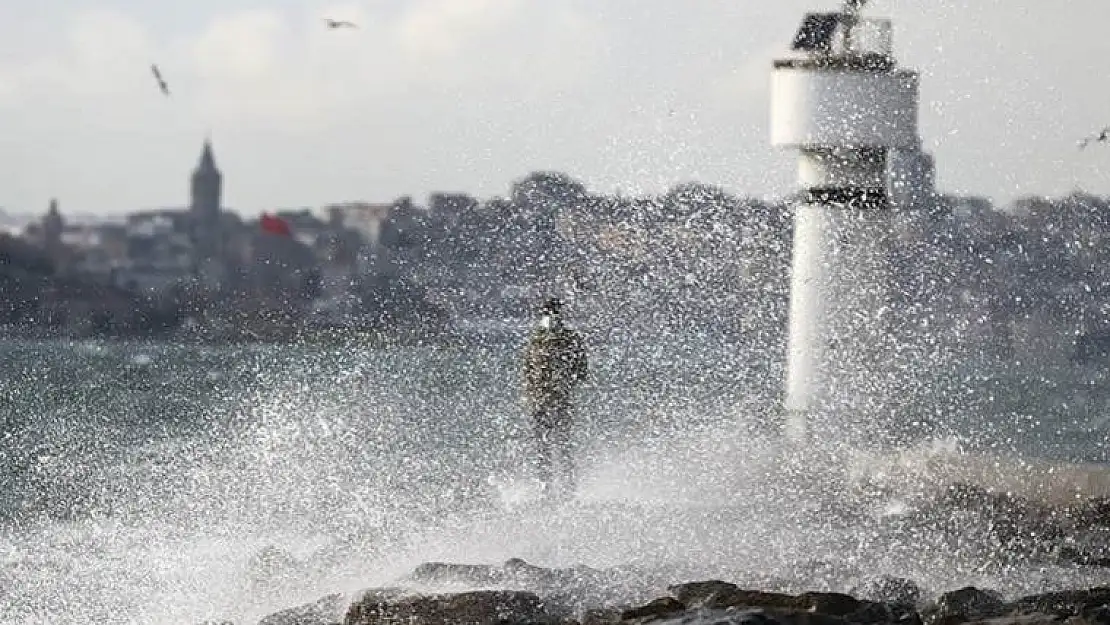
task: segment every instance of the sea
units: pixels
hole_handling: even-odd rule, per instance
[[[393,584],[423,562],[498,563],[516,557],[539,566],[638,569],[678,582],[711,578],[846,591],[864,577],[882,573],[912,579],[930,594],[974,584],[1012,594],[1110,583],[1104,569],[1001,558],[972,532],[959,541],[877,531],[873,519],[913,506],[913,493],[956,478],[1009,488],[1041,487],[1038,497],[1104,495],[1108,416],[1101,399],[1107,384],[1098,370],[993,371],[981,364],[923,373],[919,405],[903,414],[907,435],[900,445],[873,447],[837,439],[835,426],[803,445],[782,437],[775,417],[783,370],[777,353],[708,333],[589,337],[591,376],[576,401],[577,491],[554,504],[539,499],[530,429],[518,397],[522,332],[443,344],[382,346],[175,345],[143,342],[3,340],[0,353],[0,624],[137,623],[150,624],[255,623],[266,615],[331,594]]]

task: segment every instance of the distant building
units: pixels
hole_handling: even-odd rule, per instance
[[[326,207],[329,223],[335,228],[347,228],[357,231],[369,246],[376,247],[379,243],[384,224],[390,217],[393,211],[394,205],[385,203],[347,202],[347,203],[330,205]]]
[[[356,259],[356,273],[365,274],[374,273],[379,270],[382,256],[379,252],[382,233],[386,223],[393,214],[396,204],[378,204],[359,202],[331,205],[326,208],[330,224],[335,228],[345,228],[357,232],[362,239],[363,247],[358,251]]]
[[[887,158],[887,185],[894,211],[902,211],[934,210],[937,197],[935,163],[934,157],[922,150],[919,138],[916,146],[909,148],[897,148],[889,150]]]

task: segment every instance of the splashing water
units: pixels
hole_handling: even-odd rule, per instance
[[[1030,476],[1048,464],[970,450],[976,435],[944,432],[898,453],[847,448],[831,439],[801,449],[763,432],[758,406],[775,401],[762,380],[777,376],[731,346],[699,337],[700,345],[663,353],[660,348],[597,348],[593,381],[580,402],[578,450],[580,485],[574,498],[556,505],[544,503],[527,468],[533,449],[516,396],[516,344],[330,351],[301,348],[207,349],[117,345],[3,343],[4,393],[15,408],[5,430],[0,570],[5,594],[0,619],[4,623],[196,623],[207,619],[243,622],[332,593],[392,583],[426,560],[494,564],[517,556],[540,566],[632,567],[653,579],[725,578],[770,588],[847,590],[867,576],[884,572],[914,579],[934,591],[971,583],[1030,590],[1106,582],[1099,570],[1018,562],[995,557],[990,542],[969,533],[958,542],[920,530],[894,531],[883,520],[904,517],[926,489],[960,476],[938,474],[936,466],[954,466],[986,483],[1025,465]],[[1102,469],[1087,467],[1088,486]]]

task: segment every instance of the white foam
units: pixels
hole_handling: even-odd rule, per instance
[[[539,479],[525,476],[492,475],[486,480],[493,490],[502,508],[507,511],[512,511],[530,507],[544,502],[546,498],[546,490],[544,485]]]

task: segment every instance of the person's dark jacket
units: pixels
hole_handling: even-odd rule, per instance
[[[586,378],[588,371],[588,363],[585,347],[579,334],[560,323],[548,328],[541,327],[534,330],[525,349],[524,366],[524,394],[530,410],[534,412],[565,407],[575,386]]]

